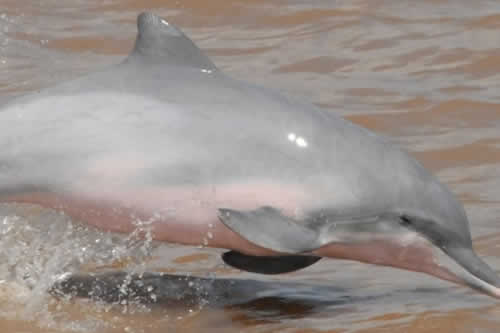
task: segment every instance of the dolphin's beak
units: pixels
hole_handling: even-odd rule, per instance
[[[483,260],[479,258],[471,248],[457,247],[446,249],[444,251],[457,265],[459,269],[454,269],[453,272],[457,279],[455,282],[462,284],[488,295],[498,298],[500,298],[500,279],[490,266],[486,264]]]

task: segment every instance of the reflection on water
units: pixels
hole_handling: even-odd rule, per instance
[[[120,61],[132,45],[135,34],[135,18],[138,12],[149,9],[179,25],[209,54],[220,68],[233,76],[282,90],[310,101],[388,136],[410,150],[465,202],[477,251],[500,271],[500,204],[500,151],[499,52],[500,3],[493,1],[380,0],[328,1],[283,0],[273,1],[214,0],[210,1],[60,0],[32,1],[3,0],[0,9],[0,100],[47,86]],[[10,332],[160,332],[171,331],[194,332],[275,332],[290,331],[305,332],[351,330],[372,331],[436,332],[498,331],[500,307],[493,300],[421,275],[347,262],[322,261],[301,272],[269,279],[220,266],[220,251],[144,243],[137,239],[98,233],[81,227],[54,213],[27,206],[13,207],[0,206],[0,257],[0,330]],[[180,278],[169,275],[146,275],[146,280],[156,285],[158,301],[184,295],[184,303],[126,302],[122,304],[59,299],[45,292],[63,273],[81,271],[126,270],[138,275],[149,269],[178,275],[192,273],[202,278]],[[115,275],[115,279],[123,279],[137,275]],[[213,271],[222,279],[213,279]]]
[[[56,282],[51,290],[52,294],[63,299],[68,296],[92,299],[95,302],[103,301],[107,304],[118,304],[122,306],[133,304],[138,305],[146,305],[150,310],[173,309],[190,314],[195,308],[204,311],[223,311],[233,314],[232,320],[248,326],[288,323],[293,322],[297,324],[304,320],[328,320],[328,325],[345,323],[344,317],[355,318],[362,308],[368,306],[385,308],[384,302],[407,301],[416,293],[423,296],[441,292],[438,288],[422,288],[409,291],[396,289],[374,292],[358,293],[354,286],[335,287],[329,284],[315,282],[267,281],[236,278],[207,278],[184,275],[175,275],[164,273],[149,273],[131,274],[116,271],[107,273],[70,275]],[[392,313],[374,317],[375,321],[405,317],[409,315]],[[450,298],[445,301],[458,302],[460,298]],[[350,322],[347,326],[354,327],[356,323]]]

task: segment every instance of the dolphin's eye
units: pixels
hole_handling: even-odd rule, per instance
[[[412,226],[413,222],[410,218],[404,215],[403,215],[401,216],[400,217],[400,225],[407,227],[408,227]]]

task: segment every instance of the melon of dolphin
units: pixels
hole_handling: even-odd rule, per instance
[[[230,78],[220,71],[179,29],[153,14],[145,13],[138,16],[138,34],[134,49],[123,62],[108,69],[13,100],[0,108],[0,201],[36,204],[59,210],[72,217],[103,229],[121,232],[132,232],[136,220],[149,221],[155,240],[230,249],[222,257],[228,264],[245,270],[268,274],[289,272],[312,265],[322,257],[354,260],[422,272],[500,297],[500,281],[495,272],[474,253],[467,218],[463,208],[451,192],[414,159],[382,137],[317,107],[294,100],[267,89]]]

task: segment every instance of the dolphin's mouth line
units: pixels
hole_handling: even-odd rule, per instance
[[[446,250],[446,253],[461,266],[471,274],[481,280],[496,287],[500,285],[500,279],[490,266],[486,264],[483,260],[478,257],[472,249],[464,248],[454,248]]]
[[[452,273],[460,280],[459,284],[462,284],[482,293],[498,298],[500,298],[500,279],[490,266],[486,264],[483,260],[479,258],[471,248],[456,247],[444,250],[443,251],[455,265],[459,270]]]

